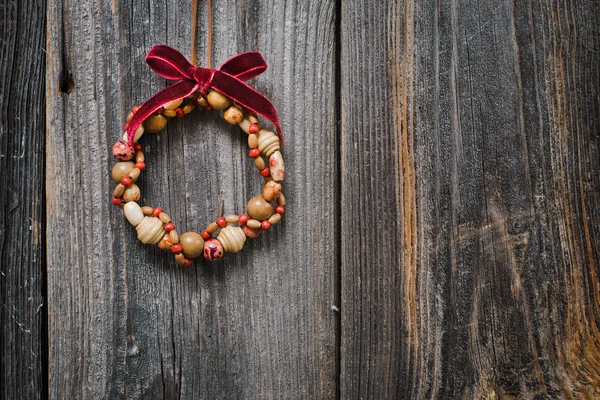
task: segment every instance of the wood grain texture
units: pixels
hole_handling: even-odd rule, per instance
[[[600,240],[599,36],[600,8],[592,1],[518,1],[510,2],[471,1],[467,2],[343,2],[341,71],[342,91],[342,251],[341,398],[597,398],[600,394],[600,335],[598,331],[600,307]]]
[[[46,391],[46,325],[44,228],[44,133],[45,111],[44,93],[45,77],[45,3],[35,1],[14,1],[2,0],[0,4],[0,398],[43,398]]]
[[[188,269],[177,268],[172,256],[138,242],[135,231],[109,201],[114,185],[109,177],[114,161],[109,152],[122,133],[122,125],[129,110],[166,86],[166,81],[151,72],[143,58],[153,44],[166,43],[190,56],[191,1],[63,1],[48,4],[48,121],[47,142],[49,349],[49,382],[51,398],[330,398],[336,394],[336,329],[338,316],[331,308],[336,302],[339,254],[336,246],[337,228],[335,219],[339,204],[335,118],[335,3],[331,1],[213,1],[213,67],[241,51],[260,50],[269,64],[269,71],[250,82],[276,104],[286,139],[285,147],[287,212],[282,223],[245,246],[243,251],[212,264],[202,261]],[[181,233],[189,230],[200,231],[220,213],[243,212],[249,198],[261,192],[263,184],[247,154],[246,135],[238,128],[227,125],[216,112],[198,112],[170,123],[165,131],[142,138],[148,166],[140,181],[144,204],[161,207],[168,211]],[[200,1],[198,31],[198,61],[206,60],[206,3]]]

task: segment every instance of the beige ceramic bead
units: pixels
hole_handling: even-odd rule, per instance
[[[280,195],[278,199],[277,200],[278,205],[285,206],[286,204],[285,195],[284,197],[283,193],[280,193]]]
[[[268,221],[273,225],[277,224],[281,219],[281,214],[276,213],[271,216]]]
[[[141,173],[141,171],[140,169],[136,167],[130,171],[128,175],[132,180],[134,182],[136,182],[138,179]]]
[[[239,216],[235,215],[227,215],[225,218],[226,222],[229,224],[234,224],[238,222],[239,222]]]
[[[155,133],[161,131],[166,125],[168,121],[163,115],[159,115],[153,114],[144,121],[143,124],[145,130],[151,133]]]
[[[204,246],[204,241],[203,237],[199,234],[194,232],[184,232],[179,239],[180,245],[181,243],[183,253],[186,257],[191,259],[196,258],[203,254]]]
[[[184,99],[178,99],[165,104],[164,105],[163,107],[167,110],[174,110],[182,104],[183,100]]]
[[[114,197],[118,197],[117,198],[122,196],[125,190],[125,186],[123,184],[119,183],[115,188],[114,193],[113,192]]]
[[[259,156],[255,160],[254,158],[254,163],[257,169],[261,170],[265,168],[266,166],[265,162],[263,158]]]
[[[278,136],[274,132],[266,130],[260,130],[258,137],[258,147],[261,153],[265,155],[266,157],[270,157],[274,152],[280,150],[280,144]]]
[[[185,263],[185,256],[181,253],[179,253],[175,255],[175,261],[178,265],[183,266]]]
[[[179,243],[180,236],[179,236],[178,232],[174,229],[169,232],[170,239],[173,244],[175,244]]]
[[[164,224],[171,222],[171,218],[170,217],[167,213],[161,212],[159,215],[159,220],[160,218],[161,222],[166,223]]]
[[[268,202],[260,195],[254,197],[249,200],[247,207],[247,211],[250,218],[255,219],[261,221],[268,219],[274,212],[274,208],[272,204]]]
[[[269,202],[276,200],[279,196],[281,192],[282,188],[281,184],[278,183],[274,181],[270,181],[265,184],[262,194],[263,198]]]
[[[269,166],[272,178],[276,181],[281,181],[284,179],[285,171],[284,163],[282,155],[280,151],[276,151],[269,157]]]
[[[141,209],[144,215],[152,215],[153,211],[153,208],[148,206],[142,206]]]
[[[217,231],[219,226],[218,225],[216,222],[212,222],[206,227],[206,231],[211,234]]]
[[[163,228],[163,224],[158,218],[154,217],[145,216],[141,222],[136,226],[136,230],[138,235],[138,239],[145,244],[156,244],[162,239],[165,234]]]
[[[137,226],[144,219],[144,215],[139,205],[135,202],[130,202],[125,204],[123,208],[124,214],[127,219],[133,226]]]
[[[251,149],[253,148],[257,148],[258,146],[258,136],[255,134],[249,134],[248,139],[248,144]]]
[[[138,143],[139,139],[141,138],[144,133],[144,129],[143,125],[139,125],[135,132],[134,139],[134,143]],[[123,135],[122,140],[128,143],[128,136],[126,131]]]
[[[247,117],[251,123],[252,124],[258,124],[258,119],[255,113],[253,112],[249,112]]]
[[[158,243],[158,246],[161,250],[166,251],[171,251],[173,244],[170,238],[170,235],[166,233]]]
[[[133,112],[130,112],[127,117],[126,122],[129,123],[132,119],[134,115]]]
[[[221,243],[225,251],[234,253],[241,250],[246,240],[246,236],[243,231],[242,228],[234,226],[226,226],[228,227],[222,228],[217,238]]]
[[[261,229],[261,225],[262,226],[260,221],[253,219],[249,219],[246,224],[249,228],[256,229]]]
[[[125,190],[122,196],[123,201],[127,203],[132,201],[135,202],[139,200],[141,196],[141,194],[140,190],[138,186],[134,184],[133,184],[128,187]]]
[[[226,96],[220,93],[215,91],[211,91],[207,96],[207,100],[211,107],[217,110],[224,110],[228,108],[232,103],[230,99]]]
[[[224,112],[223,117],[229,124],[239,124],[243,119],[244,113],[243,115],[243,111],[240,106],[234,105],[230,107]]]
[[[135,168],[135,164],[134,163],[129,161],[124,161],[126,162],[119,162],[114,165],[112,172],[112,178],[115,183],[120,183],[123,177],[127,176],[130,171],[134,168]]]
[[[145,161],[145,157],[143,152],[141,151],[137,151],[135,154],[135,161],[138,162],[143,162]]]
[[[249,128],[251,124],[250,120],[248,118],[244,118],[239,124],[240,128],[247,134],[249,134]]]

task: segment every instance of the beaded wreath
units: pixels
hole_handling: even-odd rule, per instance
[[[281,183],[284,177],[284,163],[280,148],[282,141],[281,131],[276,110],[270,100],[243,82],[264,72],[267,66],[261,54],[257,52],[242,53],[230,59],[218,69],[195,67],[178,51],[168,46],[160,45],[153,47],[146,57],[146,61],[151,68],[160,75],[176,82],[158,93],[141,106],[136,106],[128,116],[123,137],[115,143],[111,152],[118,160],[112,171],[112,180],[117,183],[111,202],[122,209],[127,220],[136,228],[138,239],[145,244],[157,244],[159,248],[174,254],[176,263],[182,266],[189,266],[192,260],[203,254],[207,260],[219,260],[226,251],[234,253],[241,250],[247,238],[254,238],[281,220],[285,204]],[[180,118],[198,108],[223,110],[223,117],[229,124],[237,124],[247,135],[250,156],[265,182],[262,194],[251,198],[247,206],[247,214],[225,216],[209,223],[201,233],[187,232],[179,235],[169,215],[160,208],[138,205],[142,193],[136,183],[146,165],[142,145],[138,142],[145,132],[157,133],[165,127],[169,118]],[[277,133],[260,128],[257,113],[275,125]]]

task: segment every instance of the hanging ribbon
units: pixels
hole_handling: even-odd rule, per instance
[[[263,73],[268,68],[260,52],[250,52],[242,53],[229,59],[218,70],[194,66],[178,51],[167,45],[155,45],[146,56],[146,61],[150,68],[164,78],[178,81],[159,92],[143,104],[134,115],[128,125],[127,130],[128,143],[132,148],[136,129],[147,118],[167,103],[186,97],[201,89],[214,90],[230,98],[237,104],[262,116],[271,122],[275,127],[282,143],[283,139],[276,110],[268,98],[245,83],[245,81]]]

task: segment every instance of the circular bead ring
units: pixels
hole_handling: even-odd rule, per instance
[[[226,96],[216,91],[207,92],[203,89],[183,99],[170,102],[148,117],[136,130],[133,149],[129,146],[126,131],[121,140],[117,141],[113,147],[113,155],[119,160],[112,170],[112,178],[116,185],[111,202],[122,209],[126,218],[136,229],[138,238],[142,243],[156,245],[162,250],[173,253],[177,264],[186,267],[191,264],[191,260],[202,255],[208,260],[219,260],[225,252],[237,252],[241,250],[247,238],[255,238],[263,231],[278,223],[284,213],[285,202],[281,182],[284,178],[284,163],[280,148],[279,136],[270,130],[261,129],[256,113],[245,110]],[[251,198],[247,205],[246,213],[221,217],[208,224],[201,233],[189,232],[179,234],[169,215],[159,207],[141,206],[137,203],[141,197],[140,188],[135,184],[146,167],[142,145],[138,142],[145,132],[155,133],[161,131],[166,125],[169,118],[176,117],[180,118],[197,108],[223,110],[223,117],[229,124],[237,124],[248,136],[249,154],[265,183],[261,194]],[[136,112],[140,107],[134,107],[127,119],[125,130]]]

